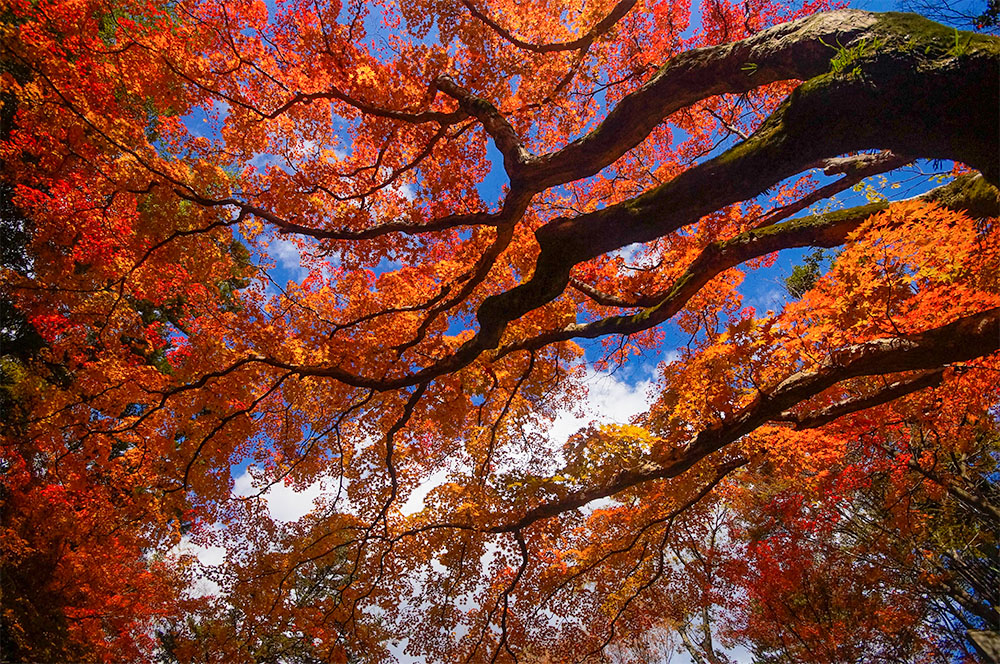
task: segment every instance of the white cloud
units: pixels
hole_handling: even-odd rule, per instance
[[[587,399],[583,404],[579,413],[564,411],[557,416],[547,431],[552,442],[563,444],[573,433],[593,422],[626,424],[636,415],[647,411],[652,401],[651,388],[653,384],[649,378],[631,382],[621,379],[615,372],[601,372],[588,367],[584,382],[588,389]]]
[[[414,184],[410,183],[406,183],[399,185],[395,185],[391,188],[404,198],[410,201],[414,200],[416,196],[416,188]]]
[[[575,433],[593,422],[626,424],[635,416],[648,410],[652,401],[651,388],[654,382],[648,377],[631,383],[621,378],[615,372],[601,372],[588,367],[583,380],[588,389],[587,399],[574,411],[565,410],[558,414],[545,431],[554,453]],[[401,514],[409,516],[422,510],[428,493],[447,481],[448,470],[440,469],[432,474],[413,491],[400,509]],[[589,511],[613,504],[613,499],[594,500],[586,506]]]
[[[225,562],[227,551],[224,547],[200,545],[192,542],[190,535],[184,535],[179,543],[167,552],[167,557],[178,557],[187,555],[194,556],[201,565],[207,567],[218,567]],[[197,575],[187,590],[188,595],[195,598],[219,594],[221,590],[220,585],[203,575]]]
[[[336,159],[341,160],[347,156],[347,151],[341,147],[337,146],[331,146],[327,144],[322,144],[316,140],[308,139],[302,142],[302,151],[305,158],[312,159],[319,157],[323,149],[328,149],[332,150],[333,155]]]
[[[620,257],[627,266],[650,267],[649,261],[640,260],[640,254],[645,250],[646,245],[642,243],[634,243],[625,246],[608,254],[613,257]]]
[[[300,282],[305,279],[310,272],[318,270],[323,279],[329,279],[332,275],[334,270],[340,266],[341,258],[339,252],[321,253],[317,244],[306,238],[303,246],[295,241],[281,236],[276,236],[270,240],[266,247],[265,251],[268,257],[275,262],[277,269],[284,271],[286,275],[281,275],[276,281],[283,284],[286,276],[292,280]],[[273,289],[269,294],[275,295],[279,292]]]
[[[300,251],[298,247],[293,241],[280,237],[276,237],[269,242],[267,248],[267,252],[270,257],[276,261],[277,265],[283,269],[295,272],[302,268],[302,259]]]
[[[302,490],[296,490],[283,482],[279,482],[269,487],[262,496],[272,520],[279,522],[289,522],[297,520],[315,509],[320,497],[333,481],[332,477],[325,475]],[[256,495],[265,487],[256,481],[249,468],[234,480],[233,495],[243,497]]]
[[[332,486],[334,479],[330,476],[324,476],[301,491],[297,491],[291,487],[280,482],[270,487],[262,496],[272,520],[276,522],[286,522],[295,521],[315,509],[319,501],[320,496]],[[222,546],[197,544],[193,541],[190,535],[184,535],[179,543],[167,552],[167,557],[193,556],[203,568],[214,568],[225,564],[227,549]],[[251,496],[260,493],[263,486],[255,480],[249,468],[235,479],[232,494],[239,497]],[[187,591],[190,597],[201,597],[220,594],[221,589],[219,585],[203,574],[195,576]]]
[[[431,475],[412,492],[400,509],[401,514],[408,516],[423,510],[425,499],[430,491],[445,482],[447,475],[447,470],[441,469]]]
[[[787,292],[783,289],[775,286],[749,296],[745,302],[748,306],[752,306],[759,316],[766,311],[781,311],[788,299]]]
[[[258,171],[265,171],[270,166],[279,166],[279,158],[273,154],[267,153],[255,153],[248,163]]]

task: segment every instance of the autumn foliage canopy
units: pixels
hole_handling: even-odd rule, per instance
[[[352,2],[312,0],[3,0],[0,12],[0,204],[0,529],[2,661],[374,662],[421,655],[434,662],[654,661],[673,649],[716,664],[743,648],[762,662],[950,661],[976,657],[965,631],[996,626],[1000,349],[998,38],[946,28],[911,14],[870,14],[830,2],[613,0],[427,0]],[[599,376],[651,376],[647,407],[628,422],[587,421],[566,440],[551,435],[555,419],[583,410]],[[808,247],[826,248],[779,298],[755,297]],[[279,489],[316,502],[299,519],[279,519],[269,502]]]

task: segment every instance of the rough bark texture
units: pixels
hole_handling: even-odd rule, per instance
[[[725,206],[751,199],[784,179],[849,152],[883,148],[910,158],[956,159],[981,171],[986,185],[1000,183],[1000,130],[994,113],[983,111],[1000,107],[1000,38],[953,31],[915,15],[840,10],[777,26],[737,43],[685,52],[665,64],[653,80],[620,102],[596,130],[561,149],[542,156],[529,156],[491,104],[473,98],[446,79],[438,85],[461,101],[464,109],[480,118],[503,154],[512,187],[501,213],[489,217],[500,233],[521,214],[534,192],[592,175],[642,141],[655,126],[676,110],[717,94],[742,91],[784,78],[806,80],[752,136],[729,150],[632,199],[589,214],[555,220],[536,231],[541,252],[531,278],[509,291],[487,298],[478,309],[479,332],[455,353],[408,375],[377,379],[358,376],[330,367],[298,368],[302,373],[330,376],[354,385],[384,389],[416,385],[467,365],[483,352],[497,348],[508,323],[560,296],[570,283],[570,271],[576,264],[634,243],[645,242],[670,234]],[[800,246],[834,246],[842,236],[833,221],[822,231],[798,225],[761,231],[710,250],[668,301],[682,301],[721,266],[731,266],[767,251]],[[677,309],[662,304],[626,323],[598,324],[574,334],[558,333],[551,338],[635,332],[668,319]],[[849,212],[855,220],[879,206]],[[524,341],[517,348],[540,346],[540,339]],[[974,199],[989,199],[981,190]]]

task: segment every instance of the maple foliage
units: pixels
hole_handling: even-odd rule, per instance
[[[997,611],[986,560],[998,545],[962,519],[996,517],[997,350],[1000,345],[1000,229],[997,225],[998,126],[1000,41],[907,15],[864,13],[829,2],[604,0],[350,2],[7,0],[0,15],[2,255],[2,656],[14,661],[338,662],[390,660],[403,650],[436,661],[637,661],[664,642],[704,661],[725,662],[722,646],[752,646],[763,661],[854,661],[869,647],[884,659],[947,657],[968,645],[934,634],[944,618],[983,628]],[[560,442],[548,436],[555,418],[585,402],[592,368],[629,367],[670,346],[678,332],[688,341],[659,366],[649,408],[626,424],[593,423]],[[842,248],[825,271],[774,312],[751,307],[746,286],[774,265],[778,252],[806,247]],[[938,188],[892,204],[867,180],[925,159],[957,162]],[[294,521],[275,517],[267,498],[282,487],[319,495],[312,510]],[[871,200],[855,206],[848,193],[867,186]]]

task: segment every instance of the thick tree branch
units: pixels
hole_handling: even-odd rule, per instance
[[[820,201],[835,195],[871,176],[897,169],[911,162],[911,159],[886,151],[875,154],[863,154],[852,157],[830,159],[824,162],[824,174],[830,176],[843,173],[842,178],[817,189],[790,204],[786,205],[767,214],[757,223],[758,227],[771,225],[783,220]]]
[[[712,244],[707,247],[655,306],[632,315],[611,317],[584,324],[574,324],[558,330],[542,333],[527,340],[507,344],[497,350],[497,357],[516,351],[536,349],[555,342],[578,338],[595,338],[610,334],[628,334],[647,329],[668,319],[679,311],[698,290],[721,272],[752,258],[782,249],[803,246],[837,246],[871,214],[886,209],[890,203],[878,202],[847,210],[799,219],[744,233],[730,240]],[[329,377],[349,385],[382,391],[411,386],[462,368],[488,349],[481,332],[449,356],[411,374],[385,378],[359,376],[337,367],[296,365],[273,357],[253,357],[239,361],[232,369],[252,361],[304,375]],[[978,175],[968,175],[918,198],[939,202],[954,209],[964,210],[975,216],[995,216],[998,212],[997,192]],[[494,324],[502,327],[522,314],[501,309]],[[526,287],[521,286],[495,298],[496,303]]]
[[[572,285],[606,306],[647,306],[644,310],[633,314],[614,316],[582,324],[574,324],[524,340],[505,345],[496,351],[499,357],[518,350],[535,349],[556,342],[580,338],[596,338],[612,334],[633,334],[662,323],[678,313],[701,288],[724,271],[752,259],[783,249],[812,246],[821,247],[837,247],[871,215],[889,207],[888,202],[877,202],[845,210],[800,218],[781,224],[747,231],[731,239],[709,244],[665,293],[647,295],[633,303],[609,297],[578,281]],[[977,216],[1000,216],[1000,203],[995,189],[984,182],[980,175],[967,175],[915,198],[930,202],[939,202],[955,209],[969,212]]]
[[[541,250],[532,279],[508,292],[486,299],[479,309],[480,332],[463,350],[495,347],[507,323],[555,298],[567,287],[571,266],[622,247],[663,237],[727,205],[754,198],[769,187],[826,158],[847,152],[884,147],[903,154],[958,159],[981,168],[987,180],[995,183],[1000,175],[996,146],[1000,143],[1000,128],[977,109],[997,107],[1000,96],[1000,40],[994,40],[959,59],[941,55],[941,61],[912,62],[909,52],[875,56],[869,66],[872,74],[854,75],[824,74],[800,86],[749,140],[636,198],[580,217],[557,219],[536,231]]]
[[[580,507],[595,499],[608,497],[642,483],[678,476],[711,454],[724,448],[795,405],[819,394],[839,382],[860,376],[906,371],[928,370],[990,354],[1000,349],[1000,307],[963,318],[942,327],[897,338],[875,340],[851,346],[832,353],[828,359],[813,370],[796,372],[765,393],[760,393],[751,403],[725,420],[702,431],[663,461],[647,463],[621,472],[605,484],[575,491],[564,497],[537,505],[514,521],[500,523],[488,529],[492,532],[510,532],[523,529],[534,523]]]
[[[486,100],[475,96],[448,76],[440,76],[435,81],[436,88],[458,101],[460,108],[465,112],[479,119],[488,134],[493,138],[497,148],[503,154],[505,170],[513,178],[522,164],[529,160],[532,156],[524,147],[520,139],[507,119],[503,117],[495,106]]]
[[[791,422],[795,430],[802,430],[820,427],[846,415],[889,402],[922,389],[939,385],[943,379],[944,368],[922,372],[916,376],[889,384],[868,395],[852,397],[841,400],[813,413],[799,414],[789,411],[782,413],[773,419],[777,421]]]
[[[873,13],[855,10],[841,10],[815,15],[770,28],[739,42],[684,52],[666,63],[650,81],[637,91],[625,97],[592,132],[557,151],[538,157],[525,169],[524,178],[542,188],[593,175],[637,145],[665,118],[677,111],[709,97],[727,93],[741,93],[771,82],[791,79],[806,80],[826,73],[836,52],[829,45],[848,46],[863,39],[869,43],[884,42],[884,34],[891,34],[898,40],[894,47],[930,40],[940,41],[942,50],[948,48],[947,38],[954,44],[954,32],[918,17]],[[976,37],[977,46],[990,38]],[[818,118],[829,119],[833,113],[822,113]]]

